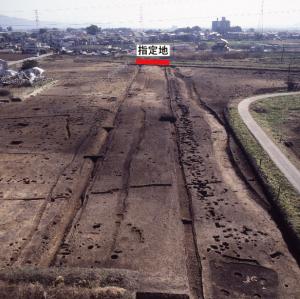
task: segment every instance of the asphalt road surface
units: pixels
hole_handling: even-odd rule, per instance
[[[282,152],[278,147],[268,136],[263,130],[257,123],[251,115],[249,111],[249,106],[256,101],[272,97],[300,94],[300,92],[295,92],[291,93],[278,93],[263,95],[247,98],[241,101],[238,106],[238,110],[240,115],[242,119],[256,139],[268,154],[273,161],[282,172],[289,181],[300,194],[300,172],[290,161]]]

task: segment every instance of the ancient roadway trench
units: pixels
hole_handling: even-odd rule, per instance
[[[5,174],[12,176],[5,182],[2,174],[1,181],[4,191],[0,196],[7,201],[2,210],[3,215],[7,211],[8,215],[4,217],[3,222],[7,222],[6,218],[20,219],[22,223],[14,225],[17,230],[14,236],[10,229],[0,231],[4,241],[2,245],[4,253],[1,257],[1,262],[10,265],[21,265],[48,266],[52,261],[64,235],[81,204],[81,196],[85,189],[95,165],[92,157],[97,155],[106,138],[108,129],[112,124],[114,107],[118,107],[118,103],[109,105],[111,110],[105,109],[108,104],[100,100],[95,101],[91,96],[79,95],[80,101],[75,97],[65,99],[55,98],[44,93],[42,98],[34,98],[22,103],[21,107],[8,106],[4,111],[4,115],[11,109],[15,109],[13,121],[1,118],[10,131],[12,136],[16,135],[22,141],[18,147],[1,146],[9,153],[4,153],[1,157],[12,156],[10,160],[20,156],[20,162],[16,161],[15,167],[10,163]],[[121,88],[116,93],[115,100],[121,104],[135,75],[133,71],[131,78],[126,77],[127,88],[117,81],[111,85],[117,84]],[[15,216],[10,209],[14,200],[21,208]],[[61,88],[59,84],[50,91],[59,93]],[[101,88],[102,82],[94,85],[95,90]],[[16,174],[16,168],[22,166],[20,173]],[[29,208],[36,201],[36,209]],[[6,134],[5,139],[16,138]],[[2,158],[1,170],[5,165]],[[33,194],[32,200],[27,194]],[[19,177],[29,176],[20,180]],[[27,225],[22,227],[23,222]],[[30,218],[25,222],[26,217]],[[9,184],[13,177],[13,182]]]
[[[179,141],[180,159],[182,165],[188,191],[190,195],[194,221],[193,225],[202,268],[202,278],[204,298],[299,298],[297,283],[299,276],[299,269],[297,263],[291,255],[276,225],[264,209],[257,202],[256,195],[249,192],[247,188],[234,171],[226,152],[227,140],[226,132],[213,115],[202,106],[200,100],[187,80],[182,80],[178,73],[168,70],[166,76],[169,83],[170,97],[170,104],[176,117],[177,138]]]
[[[57,254],[54,265],[61,267],[121,268],[154,276],[164,283],[164,288],[153,286],[159,291],[190,294],[192,298],[202,298],[201,267],[192,228],[192,219],[190,204],[178,159],[178,150],[174,125],[168,121],[159,121],[162,115],[171,113],[167,98],[168,94],[164,71],[159,68],[144,67],[138,75],[130,91],[119,112],[109,145],[86,194],[86,200]],[[150,290],[144,285],[145,291]]]
[[[15,241],[1,257],[6,262],[23,267],[28,265],[70,271],[91,269],[94,274],[103,269],[110,269],[112,283],[127,281],[129,286],[140,294],[147,292],[172,294],[170,298],[251,298],[299,298],[297,287],[299,277],[299,268],[289,252],[275,223],[236,174],[226,153],[227,137],[224,129],[202,105],[190,84],[171,69],[155,67],[141,67],[127,87],[123,97],[113,107],[110,101],[100,102],[99,113],[95,113],[91,121],[86,115],[89,129],[76,135],[76,130],[84,120],[80,115],[72,113],[73,108],[63,113],[54,112],[59,116],[59,139],[65,139],[68,146],[77,148],[75,153],[61,156],[73,158],[60,163],[59,175],[48,197],[38,189],[33,200],[20,197],[24,194],[19,191],[15,206],[11,204],[8,216],[13,215],[13,208],[29,204],[33,206],[32,213],[38,213],[33,226],[26,222],[20,208],[18,216],[30,231],[21,246]],[[16,118],[13,122],[13,126],[30,127],[33,120]],[[1,194],[4,209],[11,194],[10,190]],[[83,109],[90,109],[89,105],[98,105],[94,97]],[[43,154],[37,151],[37,156],[30,154],[36,162]],[[114,100],[111,91],[103,98]],[[7,220],[0,228],[10,227],[11,223]],[[33,109],[37,106],[29,101],[27,105]],[[47,121],[47,126],[51,126],[50,120],[38,120],[42,123]],[[9,163],[12,158],[6,153],[5,157]],[[78,143],[77,136],[86,136]],[[60,93],[59,86],[52,93]],[[40,101],[49,101],[45,95]],[[33,135],[37,140],[42,137]]]
[[[54,265],[60,267],[83,267],[124,269],[145,274],[163,281],[164,287],[157,287],[156,291],[188,294],[193,298],[298,298],[297,279],[299,275],[298,266],[288,250],[274,222],[235,173],[226,154],[226,131],[200,104],[196,95],[189,85],[168,70],[165,79],[161,68],[144,67],[139,74],[121,108],[110,144],[87,192],[85,204],[57,254]],[[177,117],[176,123],[158,121],[164,112]],[[141,290],[149,292],[149,287],[141,285]]]

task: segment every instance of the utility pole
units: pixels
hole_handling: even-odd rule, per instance
[[[285,50],[284,45],[282,47],[281,62],[282,64],[283,62],[284,54]]]
[[[293,61],[293,59],[290,59],[288,70],[287,85],[288,92],[289,91],[293,91],[295,88],[295,83],[292,76],[291,71],[292,71],[291,69]]]
[[[34,9],[35,17],[36,28],[38,31],[39,27],[39,16],[37,8],[35,11]]]

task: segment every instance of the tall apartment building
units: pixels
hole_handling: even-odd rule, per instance
[[[230,25],[230,21],[228,19],[227,21],[225,17],[221,17],[223,18],[219,21],[217,18],[217,20],[212,22],[212,31],[217,32],[221,34],[223,34],[229,32],[231,27]]]

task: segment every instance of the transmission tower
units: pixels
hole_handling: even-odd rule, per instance
[[[260,18],[261,20],[260,19],[261,23],[261,32],[263,35],[264,31],[264,0],[262,0],[261,3],[261,11]]]
[[[143,28],[144,19],[143,16],[143,8],[142,4],[140,4],[139,11],[139,26],[141,31]]]
[[[35,13],[35,17],[36,29],[39,29],[39,16],[37,8],[34,12]]]

